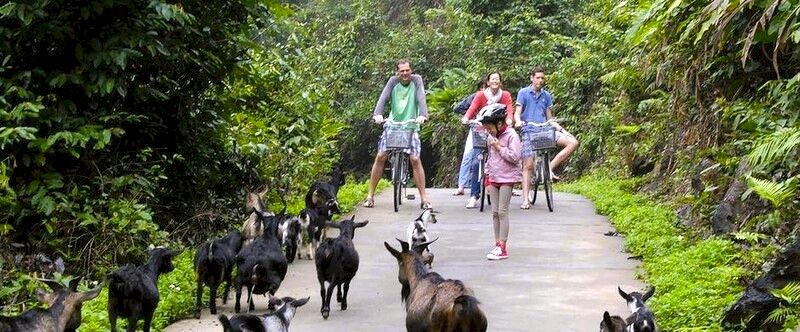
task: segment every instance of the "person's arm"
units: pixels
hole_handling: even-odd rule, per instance
[[[549,120],[555,118],[552,111],[552,107],[553,103],[552,100],[552,96],[548,94],[546,113],[547,120]],[[556,121],[552,122],[551,123],[555,130],[560,132],[563,131],[563,127],[561,127]]]
[[[466,114],[466,112],[469,108],[476,94],[477,93],[474,93],[470,95],[461,100],[458,105],[453,109],[458,111],[456,112],[462,114]],[[463,113],[459,112],[463,109]]]
[[[503,103],[506,107],[506,124],[510,126],[514,124],[514,109],[510,92],[506,91],[503,91],[503,93],[501,97],[501,103]]]
[[[381,94],[375,107],[373,112],[373,116],[382,116],[383,110],[384,112],[385,105],[391,96],[391,92],[395,85],[399,82],[399,78],[396,76],[392,76],[387,82],[383,89]]]
[[[485,94],[478,90],[475,95],[469,108],[462,119],[462,123],[466,123],[470,120],[476,117],[477,111],[486,104],[486,99]]]
[[[521,127],[522,125],[521,115],[523,108],[522,93],[523,89],[518,92],[517,99],[515,105],[514,119],[515,123],[515,127]]]
[[[415,83],[416,89],[416,95],[418,110],[418,117],[423,117],[427,120],[428,114],[428,110],[427,106],[425,93],[424,82],[421,76],[414,73],[411,77],[413,82]]]

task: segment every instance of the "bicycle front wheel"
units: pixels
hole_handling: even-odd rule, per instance
[[[398,207],[400,203],[400,199],[402,184],[402,170],[401,157],[399,153],[394,153],[391,158],[392,168],[393,195],[394,207],[394,211],[398,213]]]
[[[544,159],[542,171],[543,177],[544,189],[546,196],[547,205],[550,212],[553,212],[553,194],[552,187],[553,187],[551,174],[550,172],[548,160],[548,154],[544,154]]]
[[[485,155],[483,155],[481,160],[479,164],[479,170],[478,168],[479,175],[478,177],[481,190],[480,205],[480,212],[483,212],[484,210],[486,198],[486,190],[484,178],[485,178],[484,170],[485,164]]]
[[[529,194],[528,196],[530,204],[532,205],[536,202],[537,198],[538,190],[539,185],[542,183],[542,169],[541,156],[536,155],[536,159],[534,173],[531,179]]]

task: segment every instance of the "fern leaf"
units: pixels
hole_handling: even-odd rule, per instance
[[[781,207],[793,197],[797,188],[797,178],[794,177],[780,183],[768,180],[764,180],[748,176],[747,178],[749,187],[762,198],[769,201],[771,203],[776,207]]]
[[[791,155],[791,152],[798,147],[800,147],[800,127],[793,127],[778,131],[762,139],[752,150],[748,157],[749,164],[754,167],[757,166],[766,166],[773,165],[776,161],[780,160],[781,162]]]

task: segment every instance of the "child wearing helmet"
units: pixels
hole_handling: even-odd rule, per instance
[[[509,220],[508,213],[513,186],[522,180],[521,163],[521,156],[522,144],[517,133],[506,121],[506,106],[499,103],[482,108],[478,118],[488,133],[487,137],[488,157],[485,168],[486,175],[485,180],[486,191],[492,202],[492,214],[495,239],[495,246],[487,255],[488,260],[499,260],[508,258],[507,243],[509,231]]]

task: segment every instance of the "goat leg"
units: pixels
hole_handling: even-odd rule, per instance
[[[240,311],[240,301],[242,293],[242,286],[238,276],[237,277],[237,278],[235,286],[236,293],[235,306],[235,313],[239,313]]]
[[[321,305],[321,309],[320,311],[324,319],[327,319],[329,314],[329,309],[326,309],[326,296],[327,292],[326,291],[325,283],[324,281],[320,281],[320,287]]]
[[[153,313],[149,313],[151,314],[146,314],[144,318],[143,332],[149,332],[150,330],[150,329],[152,318]]]
[[[111,332],[117,332],[117,326],[116,322],[117,318],[117,314],[111,310],[110,309],[108,313]]]
[[[349,290],[349,286],[350,280],[349,280],[344,283],[344,292],[343,297],[341,303],[341,310],[346,310],[347,308],[347,295]]]
[[[201,316],[201,300],[203,289],[203,284],[198,276],[196,291],[195,312],[194,317],[198,320]]]
[[[219,284],[215,284],[217,285],[211,285],[210,288],[209,304],[210,312],[211,314],[216,315],[217,312],[216,307],[216,297]],[[199,313],[198,311],[198,315],[199,317]]]
[[[227,302],[228,295],[230,290],[231,282],[231,271],[228,271],[227,276],[226,274],[225,286],[223,294],[221,296],[223,305],[224,304],[228,303]]]
[[[330,283],[327,289],[325,302],[324,304],[324,308],[322,312],[323,318],[326,319],[328,318],[330,310],[330,303],[333,293],[334,287],[336,287],[336,285],[332,283]]]
[[[337,287],[337,302],[340,303],[342,302],[342,284],[338,284]]]
[[[247,298],[248,304],[248,313],[251,311],[255,311],[254,301],[252,297],[252,290],[253,286],[252,285],[248,285],[247,290],[248,288],[248,300]]]
[[[138,315],[135,314],[133,315],[127,319],[128,322],[126,330],[128,332],[135,332],[136,330],[137,324],[139,319]]]

